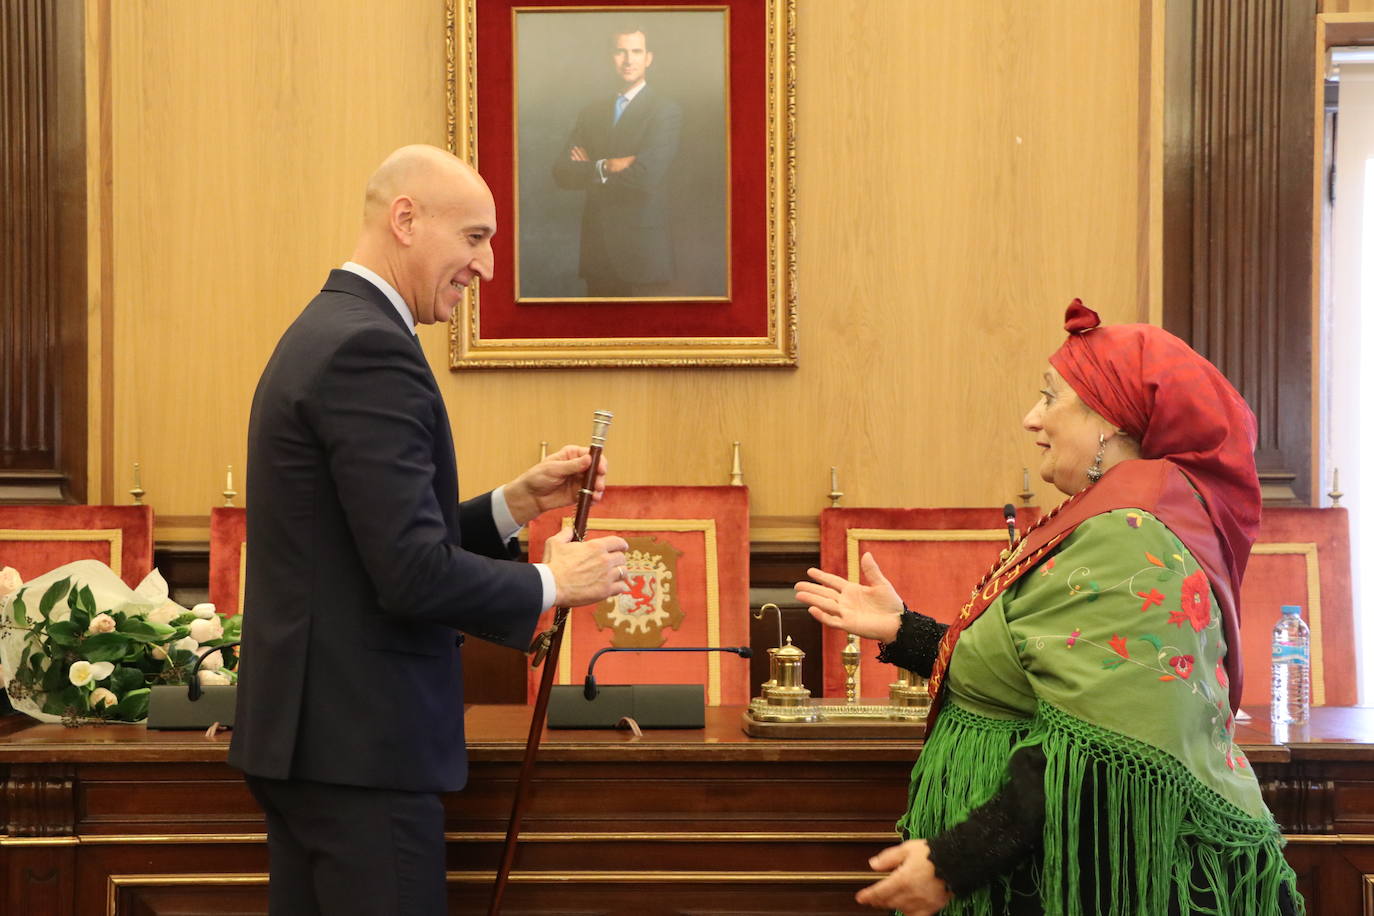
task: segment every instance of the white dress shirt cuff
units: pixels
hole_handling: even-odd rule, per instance
[[[543,585],[543,600],[541,611],[546,611],[552,608],[557,597],[555,580],[548,565],[541,563],[534,563],[534,567],[539,572]]]
[[[493,522],[502,540],[506,541],[515,536],[523,526],[517,523],[510,512],[504,496],[504,487],[497,487],[492,493],[491,498]],[[549,567],[542,563],[535,563],[534,566],[541,578],[543,590],[541,612],[550,609],[556,599],[556,583]]]
[[[513,517],[507,505],[503,487],[496,487],[491,494],[491,500],[493,521],[502,541],[507,541],[511,538],[516,536],[522,527]]]

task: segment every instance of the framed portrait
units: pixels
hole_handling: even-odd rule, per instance
[[[499,221],[493,280],[476,284],[450,322],[450,368],[609,366],[796,366],[797,357],[795,153],[795,0],[661,0],[651,3],[581,0],[448,0],[449,145],[453,152],[478,167],[494,195]]]

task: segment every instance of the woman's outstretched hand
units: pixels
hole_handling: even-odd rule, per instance
[[[892,585],[883,575],[871,553],[865,553],[861,559],[861,583],[853,583],[839,576],[814,568],[807,570],[811,580],[795,583],[796,600],[809,606],[811,615],[825,625],[863,637],[889,642],[894,640],[898,631],[903,604]]]
[[[925,839],[915,839],[883,850],[869,860],[870,867],[879,872],[888,872],[886,877],[858,892],[855,900],[861,904],[887,910],[899,910],[906,916],[932,916],[947,904],[952,896],[946,884],[937,875],[929,857],[929,847]]]

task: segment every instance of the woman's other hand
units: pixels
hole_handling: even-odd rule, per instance
[[[861,904],[885,910],[899,910],[906,916],[932,916],[947,904],[952,896],[944,882],[937,875],[929,857],[929,847],[924,839],[915,839],[883,850],[868,861],[873,871],[890,873],[884,878],[856,894],[856,901]]]
[[[839,576],[814,568],[807,570],[811,580],[795,583],[796,600],[809,606],[811,615],[825,625],[863,637],[889,642],[894,641],[899,627],[903,604],[892,585],[883,575],[871,553],[865,553],[861,560],[861,583],[853,583]]]

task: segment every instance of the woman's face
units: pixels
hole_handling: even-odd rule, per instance
[[[1092,464],[1100,446],[1100,436],[1113,432],[1111,425],[1084,403],[1052,366],[1044,373],[1045,387],[1041,389],[1041,397],[1023,419],[1023,426],[1035,435],[1036,445],[1042,449],[1042,459],[1039,471],[1041,478],[1067,495],[1077,493],[1088,486],[1087,470]]]

